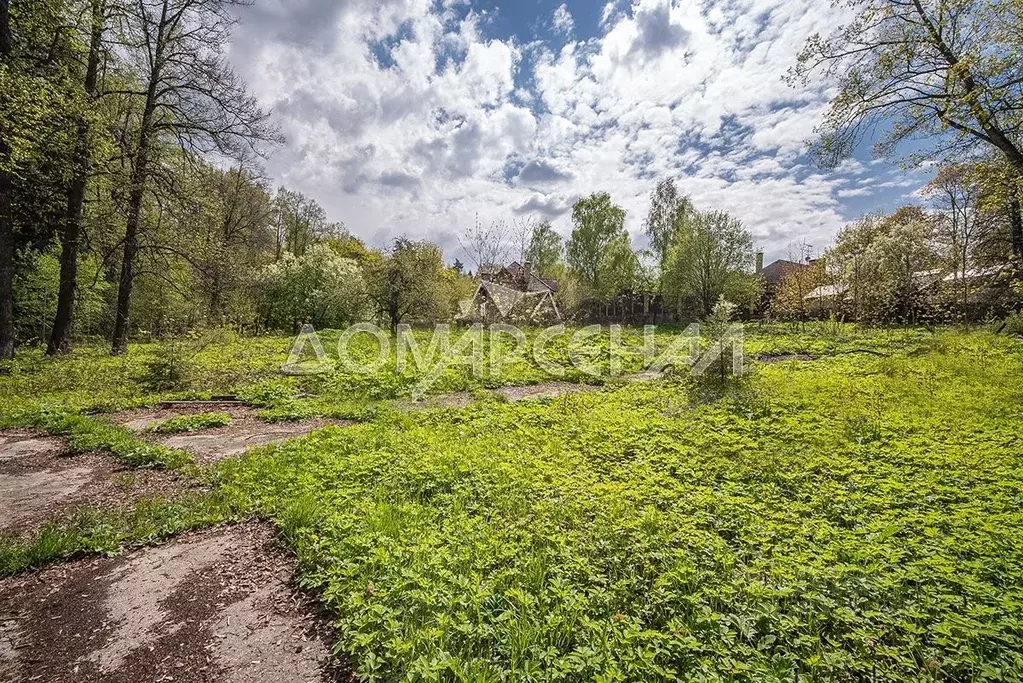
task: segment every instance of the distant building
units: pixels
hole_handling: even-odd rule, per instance
[[[758,272],[764,284],[765,292],[770,298],[787,278],[795,273],[808,269],[810,266],[807,264],[786,260],[777,260],[769,265],[760,269]]]
[[[763,313],[767,311],[771,302],[775,297],[784,281],[794,274],[808,269],[811,265],[783,259],[778,260],[764,267],[764,253],[757,253],[757,274],[763,283],[763,291],[761,301],[756,312]]]
[[[461,319],[476,322],[494,322],[502,320],[532,322],[550,322],[560,320],[561,316],[555,298],[559,285],[557,280],[543,278],[533,271],[531,264],[527,261],[524,265],[514,262],[508,266],[484,265],[479,269],[480,281],[473,296],[461,303]]]

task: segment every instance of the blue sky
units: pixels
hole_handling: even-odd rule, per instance
[[[440,243],[449,259],[464,258],[456,236],[478,216],[483,221],[547,217],[566,238],[571,229],[570,206],[578,197],[605,190],[628,211],[628,226],[637,247],[643,247],[642,224],[656,179],[671,176],[700,208],[727,210],[742,219],[770,260],[786,257],[802,241],[822,251],[842,225],[864,213],[909,203],[928,175],[869,158],[869,144],[835,172],[816,169],[803,152],[829,98],[828,82],[793,89],[781,81],[807,36],[833,30],[843,19],[842,11],[818,0],[623,0],[607,2],[528,0],[260,0],[243,12],[229,57],[255,93],[274,112],[289,142],[266,164],[269,177],[316,198],[331,215],[372,246],[383,246],[400,234]]]

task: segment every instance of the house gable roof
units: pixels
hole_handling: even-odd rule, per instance
[[[767,285],[778,285],[787,277],[792,273],[808,268],[807,264],[786,260],[777,260],[764,268],[760,274]]]

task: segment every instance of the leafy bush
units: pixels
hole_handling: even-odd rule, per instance
[[[158,357],[146,362],[145,367],[145,373],[141,379],[141,383],[148,391],[157,392],[163,392],[182,388],[187,385],[192,373],[191,363],[183,356],[176,354],[169,354],[165,356]]]
[[[1018,336],[1023,336],[1023,311],[1017,311],[1006,317],[1001,331],[1006,334],[1010,334]]]
[[[158,433],[167,434],[194,432],[228,425],[233,421],[231,415],[224,413],[200,413],[191,415],[184,415],[168,419],[157,424],[152,430]]]
[[[357,262],[340,256],[326,244],[314,244],[303,255],[297,257],[287,252],[280,261],[266,267],[260,277],[261,298],[259,306],[263,320],[273,329],[293,331],[297,325],[309,320],[318,328],[343,328],[361,315],[366,304],[366,284]]]

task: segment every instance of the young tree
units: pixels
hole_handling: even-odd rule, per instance
[[[522,265],[528,260],[528,252],[532,236],[538,223],[535,218],[531,217],[523,217],[513,220],[510,231],[511,237],[511,246],[513,250],[515,259]]]
[[[114,355],[126,352],[129,332],[131,296],[134,283],[144,202],[161,140],[171,140],[183,150],[200,154],[211,152],[236,155],[241,149],[281,139],[269,119],[224,60],[223,55],[234,21],[230,11],[243,0],[140,0],[126,6],[121,29],[125,49],[142,90],[127,89],[120,93],[139,100],[141,111],[134,143],[134,155],[129,184],[127,214],[112,347]]]
[[[562,260],[563,250],[562,239],[547,219],[533,226],[525,258],[542,277],[551,277],[556,275]]]
[[[494,221],[488,226],[484,226],[477,215],[473,225],[465,229],[459,239],[460,246],[476,266],[478,276],[480,270],[486,266],[498,265],[506,255],[507,249],[506,242],[509,231],[507,224],[502,221]]]
[[[695,303],[697,316],[707,315],[721,296],[751,307],[759,295],[758,280],[752,273],[755,259],[752,235],[744,228],[741,222],[722,211],[696,213],[684,222],[668,255],[663,275],[665,292],[681,306],[687,298]]]
[[[861,0],[852,4],[860,9],[854,20],[825,39],[818,34],[808,40],[789,78],[804,82],[816,71],[837,80],[838,92],[825,116],[814,150],[820,163],[831,168],[847,157],[863,138],[879,129],[888,131],[875,148],[879,154],[892,154],[903,140],[924,139],[931,143],[929,154],[941,157],[974,156],[977,144],[998,150],[1019,176],[1023,176],[1023,115],[1023,60],[1019,59],[1023,36],[1019,29],[1020,3],[997,0]],[[833,0],[835,5],[846,4],[843,0]]]
[[[689,197],[678,192],[674,180],[668,178],[659,182],[651,194],[651,206],[645,224],[645,232],[649,238],[652,251],[659,267],[663,268],[676,236],[678,228],[695,210]]]
[[[372,268],[369,285],[370,296],[375,302],[379,312],[387,318],[392,332],[397,333],[398,326],[411,315],[432,316],[438,310],[442,291],[443,261],[439,248],[431,242],[418,242],[402,237],[395,240],[388,256]]]
[[[622,293],[634,289],[640,268],[640,264],[636,254],[633,250],[628,234],[621,234],[612,240],[605,249],[598,267],[597,284],[597,294],[603,301],[607,302]]]
[[[611,201],[610,193],[596,193],[580,200],[574,205],[572,214],[573,230],[566,247],[567,263],[579,276],[585,285],[592,290],[599,290],[600,265],[606,250],[615,240],[627,235],[625,228],[626,212]]]

